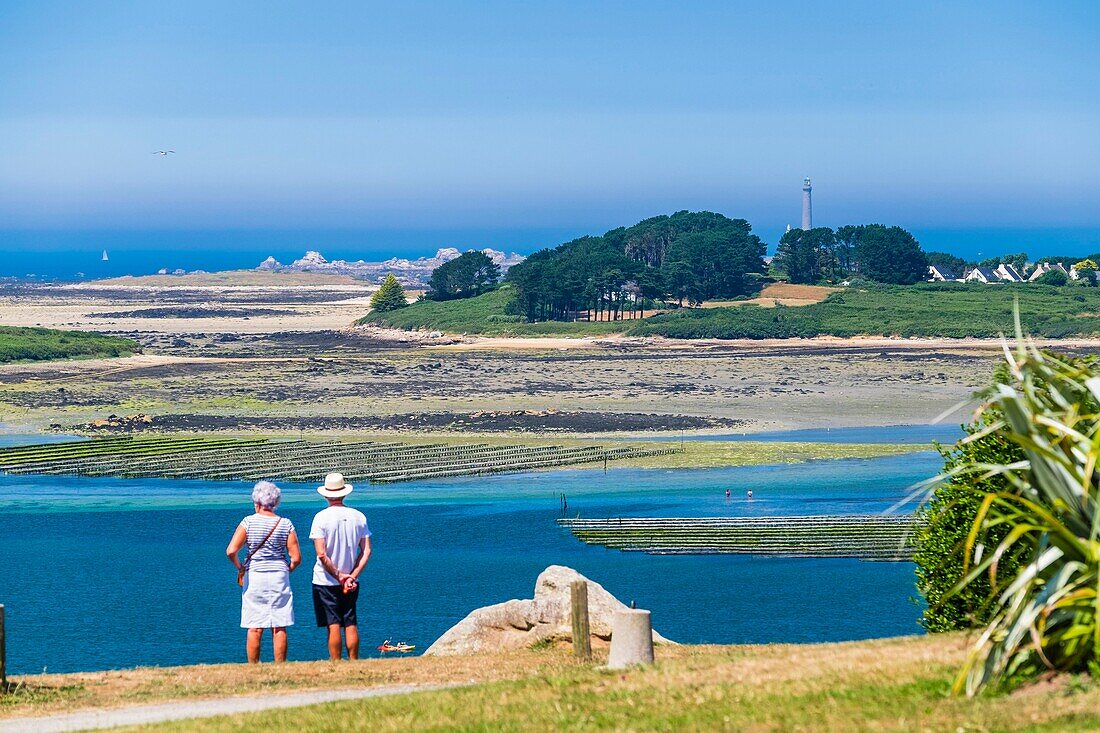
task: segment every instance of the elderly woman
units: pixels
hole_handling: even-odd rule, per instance
[[[287,627],[294,624],[293,597],[289,582],[289,573],[301,564],[301,555],[298,537],[290,520],[274,514],[282,496],[279,488],[271,482],[263,481],[256,484],[252,492],[255,513],[242,519],[225,551],[229,559],[238,569],[239,579],[243,576],[241,627],[248,629],[246,647],[248,663],[258,663],[264,628],[272,629],[275,662],[284,662],[287,655]],[[247,545],[248,551],[243,563],[238,554]]]

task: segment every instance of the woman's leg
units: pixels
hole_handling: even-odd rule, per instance
[[[248,661],[251,664],[259,663],[260,658],[260,651],[263,632],[263,628],[248,628],[246,648]]]
[[[285,627],[272,628],[273,645],[274,651],[274,658],[275,662],[285,662],[287,657],[288,639]]]

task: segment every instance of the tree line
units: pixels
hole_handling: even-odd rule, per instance
[[[774,269],[793,283],[836,282],[856,276],[882,283],[908,285],[927,279],[929,259],[913,235],[901,227],[870,224],[844,226],[835,230],[825,227],[818,227],[807,230],[794,229],[786,232],[780,241],[772,264]]]
[[[617,320],[641,315],[648,304],[665,300],[698,304],[708,299],[737,297],[754,292],[767,269],[764,260],[766,247],[747,221],[709,212],[681,211],[669,216],[652,217],[630,227],[617,228],[599,236],[585,236],[551,249],[540,250],[509,270],[505,280],[514,287],[516,296],[511,309],[528,320]]]

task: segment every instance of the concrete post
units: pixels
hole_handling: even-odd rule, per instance
[[[615,612],[612,621],[612,637],[608,665],[608,669],[620,669],[635,665],[652,664],[654,660],[653,637],[650,611],[638,609],[626,609]]]

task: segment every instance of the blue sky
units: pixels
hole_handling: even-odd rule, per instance
[[[541,228],[599,230],[680,209],[709,209],[749,219],[762,232],[797,223],[801,178],[809,174],[815,181],[815,222],[827,225],[876,221],[942,229],[1094,227],[1100,206],[1100,3],[695,2],[515,3],[66,2],[1,0],[0,25],[0,229],[437,228]],[[163,147],[178,151],[167,159],[150,153]]]

